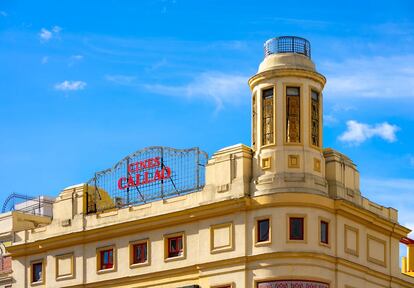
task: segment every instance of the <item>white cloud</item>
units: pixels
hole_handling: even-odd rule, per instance
[[[45,57],[42,57],[41,63],[43,64],[47,64],[49,59],[49,57],[47,56],[43,56]]]
[[[70,91],[83,90],[86,86],[87,85],[85,82],[81,81],[70,81],[66,80],[61,83],[57,83],[55,86],[56,91],[57,90],[66,91]]]
[[[338,137],[340,141],[349,143],[353,145],[358,145],[373,137],[379,137],[389,142],[393,142],[397,141],[396,132],[401,129],[396,125],[392,125],[386,122],[380,123],[381,124],[370,125],[358,122],[354,120],[349,120],[351,121],[347,121],[347,130],[343,134]]]
[[[72,54],[71,59],[76,60],[82,60],[83,59],[83,55],[73,55]]]
[[[40,33],[39,35],[41,39],[45,41],[49,41],[52,37],[52,32],[44,28],[42,28]]]
[[[41,40],[46,42],[53,38],[53,37],[58,36],[58,35],[62,29],[62,28],[58,26],[53,26],[51,30],[45,29],[47,28],[42,28],[39,34]]]
[[[217,110],[223,108],[224,104],[229,103],[236,104],[247,99],[250,94],[247,87],[247,81],[248,77],[234,74],[227,74],[219,72],[206,72],[199,75],[187,84],[179,85],[172,85],[154,84],[144,85],[145,88],[150,91],[156,93],[169,96],[184,97],[188,99],[193,99],[197,98],[215,102]]]
[[[400,55],[388,57],[368,57],[364,58],[350,59],[340,62],[325,61],[321,63],[320,68],[328,79],[325,90],[325,96],[332,98],[338,98],[345,97],[348,99],[353,97],[382,98],[414,98],[414,68],[414,55]]]

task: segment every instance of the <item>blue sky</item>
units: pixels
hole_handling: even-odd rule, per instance
[[[386,206],[393,206],[399,210],[401,223],[414,228],[414,187],[414,107],[414,18],[412,1],[329,1],[272,1],[187,1],[179,0],[129,1],[0,1],[0,203],[11,192],[33,195],[57,195],[64,187],[86,181],[97,171],[110,167],[127,154],[147,146],[162,145],[180,148],[199,146],[210,154],[222,147],[238,143],[250,144],[250,94],[246,80],[255,73],[263,55],[263,42],[269,38],[282,35],[295,35],[307,38],[312,44],[312,57],[318,69],[328,80],[324,93],[324,146],[339,150],[352,158],[361,172],[362,194]]]

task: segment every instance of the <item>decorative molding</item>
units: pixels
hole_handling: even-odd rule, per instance
[[[75,268],[74,253],[68,253],[64,254],[55,256],[56,273],[55,274],[56,281],[63,280],[65,280],[75,278],[75,273],[76,269]],[[65,259],[70,259],[70,272],[65,274],[66,273],[60,273],[60,266],[59,261],[62,260],[67,260]]]
[[[234,226],[232,222],[227,223],[211,225],[210,228],[210,253],[212,254],[231,251],[234,250]],[[215,246],[215,239],[216,235],[215,234],[217,229],[224,229],[223,228],[228,229],[228,235],[227,244],[219,246]]]
[[[355,228],[346,224],[344,226],[344,252],[348,254],[355,255],[353,256],[359,257],[359,229]],[[354,249],[351,247],[349,247],[348,239],[348,235],[350,232],[355,233],[355,249]]]

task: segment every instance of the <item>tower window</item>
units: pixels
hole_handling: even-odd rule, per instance
[[[319,93],[313,90],[311,92],[311,137],[312,145],[315,146],[319,147],[320,146],[319,133],[320,128],[319,127],[319,120],[320,116],[319,105]]]
[[[320,242],[324,244],[329,244],[329,223],[325,221],[321,221],[320,224]]]
[[[289,240],[304,240],[304,218],[302,217],[290,217],[289,220]]]
[[[256,94],[254,94],[252,100],[252,143],[253,149],[256,149],[256,143],[257,125],[257,116],[256,98]]]
[[[300,103],[300,87],[286,87],[286,98],[287,104],[286,109],[287,113],[286,118],[286,124],[287,130],[286,139],[288,143],[300,143]]]
[[[262,145],[274,144],[273,143],[274,134],[273,129],[273,98],[274,90],[275,89],[271,88],[262,91],[262,126]]]
[[[270,229],[269,223],[269,219],[263,219],[257,221],[257,242],[266,242],[270,240],[270,236],[269,233]]]

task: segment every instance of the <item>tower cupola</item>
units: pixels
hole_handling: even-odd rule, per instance
[[[252,93],[252,144],[254,152],[254,188],[259,191],[281,192],[291,188],[297,188],[316,193],[327,193],[322,148],[322,120],[323,102],[322,91],[326,81],[325,77],[317,72],[315,65],[311,59],[311,47],[309,41],[303,38],[291,36],[284,36],[267,40],[264,45],[264,59],[259,66],[258,72],[248,80]]]

